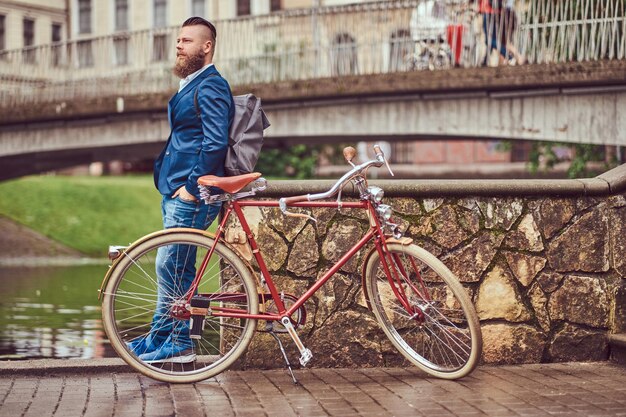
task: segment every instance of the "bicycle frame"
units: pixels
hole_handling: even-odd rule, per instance
[[[391,274],[386,256],[386,240],[375,210],[370,201],[346,202],[301,202],[292,204],[291,207],[313,208],[364,209],[368,211],[370,222],[370,228],[360,240],[355,244],[320,278],[287,309],[284,304],[279,292],[273,281],[243,212],[243,207],[279,207],[279,201],[232,200],[226,203],[225,211],[216,232],[214,243],[202,261],[187,296],[187,303],[191,300],[199,284],[217,244],[224,235],[226,224],[233,212],[239,221],[247,237],[254,257],[257,262],[263,279],[277,308],[277,313],[265,312],[257,314],[249,314],[242,310],[212,306],[211,315],[215,317],[222,317],[278,321],[285,317],[290,317],[322,286],[366,244],[373,239],[375,247],[379,254],[390,282],[395,278],[396,284],[392,285],[394,292],[409,313],[414,314],[399,283],[401,279],[397,276],[398,272],[394,267],[395,274]],[[219,301],[225,297],[233,297],[232,293],[227,295],[213,294],[199,294],[207,297],[213,301]],[[401,270],[399,274],[406,275]]]

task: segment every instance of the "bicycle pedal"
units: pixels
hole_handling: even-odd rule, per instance
[[[300,353],[302,354],[299,360],[302,367],[305,367],[313,357],[311,350],[307,348],[306,348]]]

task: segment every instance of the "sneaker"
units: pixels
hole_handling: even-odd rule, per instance
[[[177,363],[181,364],[193,362],[196,358],[193,348],[193,345],[189,343],[175,343],[169,338],[160,347],[153,351],[144,353],[139,355],[139,359],[146,363],[152,364],[155,363]]]
[[[158,346],[153,346],[148,340],[150,339],[150,335],[146,336],[142,336],[135,339],[131,341],[126,343],[127,346],[131,353],[137,356],[154,351]]]

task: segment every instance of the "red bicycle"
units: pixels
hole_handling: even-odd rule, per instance
[[[228,177],[205,176],[198,181],[206,204],[223,202],[223,215],[215,234],[193,229],[167,229],[143,237],[128,247],[113,247],[110,253],[113,263],[102,284],[101,293],[104,328],[114,349],[134,369],[152,378],[168,382],[193,382],[209,378],[226,370],[245,352],[255,331],[269,332],[277,340],[293,380],[297,382],[277,333],[288,333],[300,352],[300,363],[304,367],[313,357],[296,332],[306,319],[305,302],[365,245],[373,240],[373,248],[365,258],[363,265],[362,284],[367,303],[386,335],[402,355],[419,368],[436,377],[454,379],[467,375],[477,366],[482,350],[482,338],[479,322],[470,298],[456,277],[440,260],[402,235],[400,228],[391,222],[392,208],[382,203],[384,190],[367,184],[366,174],[369,168],[388,165],[380,148],[375,146],[376,158],[356,166],[352,162],[355,152],[353,148],[346,148],[344,155],[353,168],[335,183],[329,191],[268,201],[246,199],[265,189],[267,182],[257,173]],[[369,231],[300,297],[284,294],[274,283],[243,212],[243,207],[279,207],[284,215],[311,217],[305,214],[289,212],[290,207],[312,208],[317,207],[366,210],[370,224]],[[193,342],[185,352],[177,352],[160,361],[146,360],[130,347],[159,331],[158,323],[169,323],[162,328]],[[226,224],[234,214],[246,234],[256,265],[257,270],[231,245],[224,240]],[[193,282],[185,287],[171,284],[183,280],[174,275],[166,279],[158,274],[160,262],[170,262],[172,274],[192,274]],[[360,195],[359,201],[341,202],[342,187],[353,182]],[[223,192],[211,194],[218,186]],[[336,197],[336,201],[320,201]],[[170,254],[163,260],[163,253]]]

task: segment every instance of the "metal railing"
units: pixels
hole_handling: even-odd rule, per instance
[[[232,85],[337,76],[373,74],[443,68],[453,65],[468,67],[513,63],[512,57],[497,59],[497,52],[488,53],[488,40],[494,38],[492,48],[497,51],[514,45],[522,58],[516,62],[549,63],[607,59],[624,59],[626,46],[625,0],[519,0],[515,2],[515,17],[501,13],[485,14],[476,9],[479,1],[459,0],[399,0],[370,2],[354,5],[285,11],[265,16],[254,16],[216,22],[218,37],[215,59],[217,66]],[[177,81],[171,70],[179,26],[164,29],[136,31],[0,52],[0,105],[5,106],[107,95],[123,95],[173,91]]]

